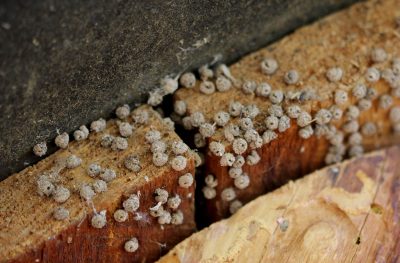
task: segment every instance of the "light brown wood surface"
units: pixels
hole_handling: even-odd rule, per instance
[[[9,177],[0,183],[0,262],[136,262],[153,261],[175,244],[195,231],[194,213],[194,184],[189,188],[178,187],[178,177],[188,172],[194,173],[194,159],[190,152],[184,155],[188,158],[188,166],[182,171],[174,171],[169,164],[159,168],[152,164],[150,146],[145,142],[144,135],[149,129],[157,129],[162,132],[162,137],[168,144],[180,138],[165,125],[159,115],[149,107],[140,107],[149,112],[150,119],[147,125],[138,126],[130,138],[128,150],[116,151],[100,146],[100,138],[107,133],[118,136],[115,120],[108,121],[106,130],[97,134],[91,133],[87,140],[79,142],[73,141],[67,149],[58,151],[37,164]],[[71,190],[71,197],[63,206],[70,210],[70,219],[63,221],[56,221],[51,214],[58,204],[51,197],[42,197],[37,193],[36,182],[39,175],[55,166],[56,161],[74,153],[82,159],[82,165],[73,169],[64,169],[60,174],[62,183]],[[157,219],[149,215],[149,208],[155,205],[154,192],[157,187],[168,190],[171,196],[176,194],[180,195],[182,202],[179,208],[184,214],[183,225],[159,225]],[[82,184],[91,182],[95,179],[88,176],[86,170],[88,165],[95,162],[106,168],[113,168],[117,173],[117,178],[108,184],[108,191],[95,196],[92,204],[84,202],[77,192]],[[139,221],[134,220],[134,214],[129,213],[129,219],[121,224],[114,220],[113,214],[116,209],[122,208],[122,203],[130,194],[140,192],[140,205],[138,212],[143,213],[144,219]],[[141,160],[142,170],[136,174],[124,168],[125,157],[134,152]],[[106,209],[107,225],[101,229],[92,228],[90,222],[94,209],[98,212]],[[124,243],[133,237],[138,237],[139,249],[134,253],[129,253],[124,250]]]
[[[400,145],[379,151],[320,170],[294,182],[290,182],[286,185],[249,203],[228,219],[220,221],[186,239],[175,247],[165,256],[157,262],[163,263],[222,262],[344,262],[399,262],[400,258],[400,187]],[[286,230],[278,224],[280,218],[288,221]]]
[[[367,68],[373,66],[380,70],[390,67],[392,59],[400,56],[400,30],[395,21],[399,15],[400,2],[396,0],[372,0],[353,5],[349,8],[300,29],[271,45],[245,57],[230,67],[231,72],[238,83],[250,80],[269,83],[273,89],[279,89],[285,92],[297,92],[310,89],[317,95],[315,99],[301,103],[295,100],[285,100],[283,107],[298,102],[304,110],[314,114],[321,108],[329,108],[333,103],[334,92],[338,90],[348,91],[349,101],[340,107],[345,111],[349,105],[356,105],[356,100],[351,94],[351,89],[359,82],[376,89],[379,95],[390,93],[391,89],[385,80],[381,79],[375,83],[366,82],[364,75]],[[278,139],[257,150],[262,160],[255,166],[244,165],[243,169],[251,178],[250,186],[242,190],[236,189],[237,199],[245,203],[262,194],[277,188],[292,179],[298,178],[324,166],[329,144],[325,138],[314,136],[309,139],[302,139],[297,135],[299,128],[292,118],[291,128],[283,133],[278,133]],[[238,101],[245,105],[256,104],[262,112],[255,118],[255,126],[261,135],[266,129],[264,122],[270,103],[267,99],[243,93],[239,86],[226,92],[217,92],[211,95],[202,94],[199,89],[200,80],[194,89],[179,89],[175,96],[175,100],[184,100],[188,106],[186,115],[196,112],[202,112],[208,122],[213,123],[212,117],[219,111],[227,111],[230,101]],[[228,168],[219,166],[219,157],[214,156],[205,148],[206,165],[201,179],[199,175],[198,187],[202,187],[204,177],[210,173],[218,179],[217,197],[211,200],[203,200],[201,207],[204,221],[213,222],[229,215],[229,202],[222,201],[220,195],[225,188],[233,186],[233,180],[228,175]],[[393,133],[389,118],[389,109],[383,109],[378,106],[378,100],[374,99],[372,108],[362,112],[358,120],[360,127],[367,121],[375,122],[379,131],[373,136],[364,136],[363,145],[366,151],[380,148],[400,141],[399,136]],[[275,75],[267,76],[261,72],[260,63],[265,57],[273,57],[279,62],[279,68]],[[329,82],[326,77],[326,71],[332,67],[341,67],[344,73],[342,80],[335,83]],[[371,59],[372,48],[383,48],[388,53],[388,58],[385,62],[372,64]],[[283,75],[292,68],[300,73],[300,82],[295,85],[288,85],[283,82]],[[224,143],[227,151],[232,152],[231,145],[224,137],[222,129],[217,129],[216,133],[207,142],[220,141]],[[344,122],[344,118],[331,122],[340,130]],[[393,105],[400,105],[400,100],[394,96]],[[232,122],[237,122],[236,117]]]

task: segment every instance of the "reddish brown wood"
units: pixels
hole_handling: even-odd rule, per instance
[[[37,262],[152,262],[157,259],[168,251],[176,244],[193,233],[196,226],[194,220],[194,187],[187,189],[176,187],[176,181],[180,174],[176,172],[172,172],[162,175],[160,180],[155,181],[141,187],[130,189],[131,193],[141,192],[142,196],[146,197],[140,205],[144,208],[138,210],[147,214],[146,208],[155,205],[152,197],[155,189],[161,187],[172,193],[176,193],[184,197],[192,194],[190,198],[185,198],[180,207],[184,214],[184,224],[180,225],[166,225],[162,227],[157,223],[157,219],[147,215],[146,220],[140,221],[135,221],[132,216],[124,223],[117,223],[113,219],[109,218],[107,226],[102,229],[95,229],[90,224],[91,215],[89,215],[81,222],[70,226],[56,236],[21,255],[10,262],[32,262],[37,260]],[[124,243],[132,237],[137,237],[140,242],[140,247],[137,253],[129,253],[124,251]],[[107,209],[108,217],[112,216],[113,207],[101,207],[101,209]],[[186,171],[194,171],[194,164],[192,161]],[[126,199],[121,196],[121,199]]]
[[[341,108],[345,111],[350,105],[357,105],[357,99],[351,95],[351,89],[358,83],[365,83],[364,76],[366,69],[372,65],[370,57],[371,50],[376,47],[383,47],[391,58],[400,57],[400,49],[398,45],[399,29],[394,22],[397,15],[394,10],[399,4],[393,0],[386,1],[372,1],[356,4],[348,9],[325,18],[311,25],[301,28],[292,34],[269,46],[245,57],[230,67],[231,72],[239,85],[226,92],[216,92],[210,95],[199,92],[199,82],[193,89],[179,89],[175,95],[175,100],[184,100],[188,106],[186,116],[196,112],[202,112],[207,122],[213,123],[213,116],[220,111],[228,111],[230,101],[237,101],[245,105],[256,104],[262,113],[253,121],[261,135],[266,129],[264,122],[270,102],[253,94],[246,94],[239,89],[244,81],[251,80],[257,83],[268,82],[272,88],[284,91],[299,92],[304,90],[313,91],[317,98],[303,103],[293,100],[282,102],[283,107],[293,103],[301,104],[302,109],[314,114],[322,108],[328,109],[334,102],[334,94],[338,89],[348,91],[349,99]],[[244,170],[251,177],[250,188],[236,191],[239,200],[245,203],[260,195],[278,187],[290,180],[295,179],[324,166],[328,145],[326,139],[314,137],[303,141],[297,134],[298,128],[292,119],[292,127],[287,131],[279,135],[278,139],[263,147],[257,151],[262,158],[261,162],[253,167],[245,165]],[[213,222],[229,215],[229,203],[221,200],[220,195],[223,189],[233,186],[233,180],[227,175],[228,168],[219,166],[219,158],[209,153],[208,149],[204,148],[206,166],[198,181],[199,188],[204,186],[204,177],[211,173],[218,179],[217,197],[211,200],[199,201],[202,218],[207,223]],[[360,127],[368,121],[376,123],[378,130],[377,134],[364,138],[363,143],[366,152],[400,142],[400,136],[393,132],[388,116],[389,110],[380,108],[375,98],[370,109],[362,112],[358,119]],[[264,57],[273,57],[279,62],[279,68],[273,76],[267,76],[261,72],[260,64]],[[326,72],[331,67],[340,67],[344,73],[342,80],[336,83],[329,82],[326,77]],[[293,68],[300,73],[300,82],[295,85],[286,85],[283,81],[284,74]],[[391,93],[391,87],[382,79],[375,83],[366,83],[377,90],[378,95]],[[208,140],[207,145],[212,141],[222,141],[226,146],[228,151],[232,152],[230,144],[224,137],[222,129],[218,129],[215,134]],[[392,61],[388,60],[374,65],[381,70],[389,68]],[[340,130],[345,120],[331,122]],[[400,99],[393,97],[393,106],[400,105]]]
[[[118,134],[114,119],[108,122],[106,131],[99,134],[91,134],[88,140],[80,142],[72,142],[67,150],[60,150],[37,164],[9,177],[0,183],[0,254],[0,262],[151,262],[157,259],[177,243],[195,231],[196,225],[194,219],[194,194],[195,184],[188,188],[178,187],[178,177],[189,172],[194,174],[194,158],[190,151],[184,154],[188,160],[187,167],[181,171],[174,171],[168,162],[164,167],[153,166],[149,145],[144,140],[145,133],[151,129],[157,129],[163,133],[163,139],[169,145],[180,138],[165,125],[159,115],[147,106],[140,109],[147,109],[150,115],[149,123],[138,127],[129,139],[129,149],[118,152],[100,146],[100,139],[104,133]],[[82,158],[82,166],[72,169],[64,169],[61,174],[63,184],[71,190],[71,198],[63,205],[70,210],[70,219],[56,222],[51,213],[57,205],[52,198],[40,197],[36,191],[36,177],[51,168],[58,159],[67,156],[72,153]],[[81,200],[77,192],[81,184],[93,181],[86,173],[86,167],[94,161],[102,166],[114,169],[118,174],[117,178],[108,184],[108,192],[97,194],[93,199],[93,207],[98,211],[107,210],[107,225],[101,229],[93,228],[90,223],[93,213],[92,205],[88,204]],[[149,215],[149,208],[155,205],[154,192],[158,188],[167,189],[171,196],[178,194],[182,201],[178,209],[184,213],[183,225],[160,225],[155,218]],[[131,193],[140,193],[140,206],[138,211],[144,214],[144,219],[139,221],[134,220],[134,215],[129,212],[129,219],[123,223],[116,222],[113,217],[114,210],[122,208],[122,203]],[[133,153],[137,154],[141,160],[142,170],[137,174],[126,169],[123,164],[126,156]],[[124,243],[135,236],[139,241],[139,249],[133,253],[129,253],[124,250]],[[170,159],[174,156],[169,148]]]
[[[279,135],[278,139],[267,144],[257,151],[261,157],[261,161],[257,165],[251,166],[245,164],[242,169],[250,176],[250,186],[242,190],[236,189],[237,198],[243,202],[246,203],[254,199],[255,197],[275,189],[291,180],[298,178],[315,170],[323,165],[324,161],[324,154],[327,150],[328,145],[325,140],[314,137],[307,140],[299,139],[297,135],[298,127],[293,123],[292,127],[284,133]],[[219,197],[219,195],[227,186],[231,186],[232,180],[228,174],[228,168],[219,166],[219,158],[213,155],[208,155],[206,159],[206,174],[214,174],[218,179],[218,185],[216,189]],[[216,197],[216,201],[207,201],[205,210],[208,211],[206,220],[210,223],[226,217],[230,215],[229,208],[229,203],[224,201]]]

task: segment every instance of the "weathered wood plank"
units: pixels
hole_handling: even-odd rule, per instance
[[[336,104],[334,97],[336,92],[340,90],[348,94],[348,99],[345,103],[336,105],[345,112],[351,106],[357,106],[361,100],[352,95],[352,89],[358,84],[364,84],[377,92],[376,98],[371,100],[371,108],[364,110],[355,119],[359,124],[358,130],[361,134],[363,125],[368,122],[375,123],[377,131],[372,135],[363,135],[362,145],[365,151],[381,148],[400,141],[398,134],[393,134],[393,127],[389,119],[389,112],[391,108],[400,104],[396,89],[390,88],[388,82],[382,78],[376,82],[368,82],[365,77],[366,71],[371,65],[382,73],[390,68],[393,59],[400,56],[399,38],[400,32],[395,20],[398,15],[399,2],[394,0],[382,1],[373,0],[357,4],[341,12],[332,15],[303,28],[267,47],[245,57],[229,68],[237,83],[241,84],[248,80],[258,83],[266,82],[275,90],[282,90],[286,95],[286,100],[279,104],[285,109],[290,105],[297,104],[313,116],[321,109],[329,109],[331,105]],[[309,140],[298,137],[299,128],[295,119],[291,119],[291,127],[283,133],[277,132],[278,138],[256,150],[262,160],[254,166],[245,164],[242,170],[250,176],[250,186],[245,189],[235,189],[238,200],[245,203],[264,193],[276,188],[292,179],[298,178],[325,165],[325,158],[331,146],[325,137],[312,136]],[[186,117],[195,112],[202,112],[206,121],[212,124],[214,115],[220,111],[228,111],[230,102],[236,101],[246,105],[255,104],[260,110],[260,114],[253,120],[254,126],[261,135],[267,128],[264,122],[271,104],[269,99],[252,94],[245,94],[239,85],[225,92],[216,92],[211,95],[202,94],[199,90],[200,80],[195,88],[189,89],[179,89],[174,99],[185,101],[187,106]],[[229,167],[220,167],[219,162],[220,158],[212,154],[205,148],[205,176],[212,173],[218,181],[216,198],[205,201],[206,221],[211,222],[228,216],[230,203],[221,199],[221,192],[228,187],[233,187],[233,179],[228,176]],[[277,60],[279,67],[275,74],[270,76],[262,73],[260,65],[263,59],[272,57]],[[217,127],[215,134],[207,140],[206,148],[212,141],[220,141],[225,145],[226,151],[233,153],[231,143],[225,138],[223,129]],[[374,48],[383,48],[387,54],[386,61],[379,63],[372,63],[370,54]],[[286,85],[283,80],[285,73],[294,68],[299,73],[300,81],[294,85]],[[326,76],[327,70],[336,66],[343,70],[343,78],[339,81],[329,81]],[[311,100],[287,99],[293,94],[301,94],[306,90],[314,95]],[[381,108],[379,99],[384,94],[392,96],[393,102],[388,108]],[[345,113],[343,118],[329,122],[340,132],[344,131],[343,125],[347,120]],[[350,133],[345,132],[342,146],[346,148],[344,158],[349,156],[350,149],[349,140]],[[238,117],[232,117],[230,123],[238,123]],[[315,118],[311,126],[316,129]],[[203,187],[205,182],[199,182],[199,187]],[[250,150],[242,155],[246,158]]]
[[[156,259],[172,246],[195,231],[194,212],[194,184],[188,188],[179,187],[177,178],[186,173],[194,173],[194,159],[190,151],[184,154],[188,161],[186,168],[181,171],[174,171],[169,163],[160,168],[153,165],[150,149],[150,145],[146,143],[144,137],[147,131],[156,129],[161,132],[162,138],[167,144],[171,161],[173,155],[170,146],[172,142],[180,139],[163,121],[161,117],[149,107],[142,107],[137,110],[146,110],[149,114],[148,124],[138,126],[128,140],[128,149],[121,151],[114,151],[100,146],[100,138],[105,134],[118,135],[115,120],[108,121],[106,130],[97,134],[91,133],[88,139],[80,142],[73,141],[67,149],[59,151],[31,167],[2,181],[0,185],[0,262],[109,262],[151,261]],[[83,160],[81,166],[73,169],[63,169],[60,173],[60,183],[71,191],[71,197],[62,205],[69,210],[70,216],[66,221],[56,221],[53,217],[53,210],[59,205],[50,197],[41,197],[37,192],[36,181],[39,175],[55,166],[55,163],[73,153]],[[149,215],[149,208],[157,204],[154,198],[154,192],[158,187],[167,190],[171,196],[179,195],[182,201],[178,209],[182,212],[184,217],[183,224],[177,225],[170,224],[160,225],[155,218]],[[96,163],[105,168],[115,169],[117,178],[108,183],[108,190],[95,196],[92,201],[86,202],[79,197],[79,190],[82,184],[90,184],[95,180],[88,176],[86,170],[90,163]],[[123,208],[121,203],[134,193],[140,195],[140,207],[136,212],[130,213],[127,221],[120,223],[113,219],[114,210]],[[142,169],[136,173],[125,168],[124,163],[125,158],[133,153],[139,157]],[[92,215],[106,209],[107,224],[104,228],[98,229],[91,226]],[[139,242],[139,249],[133,253],[129,253],[124,250],[124,243],[135,236]],[[139,215],[144,218],[138,220],[134,219]],[[163,205],[166,210],[174,212]]]

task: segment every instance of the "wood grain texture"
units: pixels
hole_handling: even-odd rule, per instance
[[[294,182],[290,182],[282,187],[249,203],[228,219],[220,221],[184,240],[157,262],[163,263],[214,262],[361,262],[398,262],[400,258],[399,242],[400,226],[400,198],[399,194],[400,176],[400,145],[374,152],[364,156],[322,169]],[[278,224],[279,218],[288,222],[286,231]]]
[[[349,101],[340,107],[345,110],[351,105],[355,105],[357,101],[351,94],[351,89],[360,82],[376,89],[379,95],[391,92],[389,85],[382,79],[375,83],[367,83],[364,77],[366,69],[372,65],[381,70],[389,67],[392,59],[400,56],[400,48],[397,44],[400,38],[400,32],[394,20],[399,16],[399,2],[395,0],[373,0],[353,5],[348,9],[329,16],[301,29],[271,45],[245,57],[230,67],[232,74],[240,84],[248,80],[269,83],[273,89],[279,89],[287,92],[314,91],[316,98],[301,104],[302,109],[314,114],[321,108],[327,108],[333,104],[334,91],[341,90],[349,92]],[[299,129],[296,124],[295,120],[291,120],[291,128],[283,133],[279,133],[279,138],[257,150],[261,158],[261,162],[254,166],[245,165],[243,169],[250,177],[250,188],[235,191],[239,200],[245,203],[260,195],[278,187],[291,180],[304,175],[322,167],[329,145],[326,139],[314,136],[306,141],[297,135]],[[212,122],[213,115],[219,111],[228,111],[230,101],[240,101],[243,105],[256,104],[262,113],[255,118],[255,127],[261,134],[266,128],[264,122],[270,102],[253,94],[244,94],[238,87],[225,92],[217,92],[211,95],[200,94],[198,83],[194,89],[179,89],[175,96],[175,100],[183,100],[188,104],[187,115],[198,111],[203,113],[207,121]],[[219,158],[212,155],[206,148],[206,167],[203,175],[212,174],[218,179],[217,198],[210,200],[205,200],[202,208],[207,214],[204,221],[213,222],[229,215],[229,203],[221,200],[220,195],[222,190],[233,185],[233,180],[228,175],[228,168],[218,165]],[[388,109],[383,109],[378,106],[378,100],[374,100],[371,109],[362,112],[358,119],[360,127],[368,121],[376,123],[379,132],[371,136],[364,136],[363,145],[366,151],[369,151],[400,142],[400,136],[393,134],[388,117]],[[275,57],[280,65],[275,75],[268,76],[261,73],[260,64],[265,57]],[[371,49],[381,47],[390,55],[384,63],[372,64],[370,57]],[[342,80],[337,83],[329,82],[326,77],[326,71],[332,67],[341,67],[344,73]],[[300,73],[300,82],[295,85],[286,85],[283,81],[284,73],[294,68]],[[231,146],[224,137],[222,129],[218,129],[208,141],[220,141],[225,144],[227,151],[232,151]],[[339,130],[344,123],[343,119],[332,122]],[[295,99],[282,103],[283,108],[292,103],[298,103]],[[393,105],[400,105],[400,99],[394,98]],[[202,187],[202,179],[200,178],[197,186]]]
[[[194,185],[187,189],[178,186],[178,177],[185,173],[194,173],[194,159],[190,152],[184,155],[188,158],[187,168],[179,172],[173,170],[169,164],[159,168],[152,164],[150,149],[144,138],[145,133],[151,129],[157,129],[162,132],[162,138],[170,145],[171,141],[179,140],[178,136],[165,125],[159,115],[149,107],[142,107],[138,110],[148,110],[150,117],[148,124],[137,127],[129,140],[129,149],[122,151],[115,151],[100,146],[100,139],[104,133],[118,134],[115,120],[109,121],[104,132],[90,135],[87,140],[80,142],[73,141],[67,149],[59,151],[38,163],[8,178],[0,183],[0,262],[140,262],[153,261],[195,230],[194,213]],[[54,166],[57,161],[71,154],[75,154],[82,159],[82,166],[72,169],[65,169],[60,173],[62,184],[71,190],[71,197],[63,206],[70,210],[70,219],[56,222],[51,213],[57,205],[53,199],[39,196],[36,189],[36,180],[39,175]],[[149,208],[155,205],[154,192],[157,187],[168,190],[171,196],[177,194],[183,199],[179,208],[184,214],[183,225],[159,225],[157,219],[149,215]],[[92,203],[86,203],[79,197],[78,188],[83,184],[95,180],[86,174],[87,165],[95,162],[106,168],[113,168],[117,173],[117,178],[108,184],[108,191],[95,196]],[[122,203],[131,193],[140,193],[140,211],[145,219],[138,221],[134,220],[134,215],[129,212],[129,219],[123,223],[116,222],[113,218],[114,211],[122,207]],[[131,172],[124,167],[124,158],[130,154],[137,154],[141,160],[142,170],[137,173]],[[94,210],[99,211],[106,210],[107,224],[103,229],[93,228],[90,223]],[[125,252],[124,243],[132,237],[137,237],[139,241],[139,249],[134,253]]]

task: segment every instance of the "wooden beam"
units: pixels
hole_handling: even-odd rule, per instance
[[[397,262],[400,255],[399,244],[400,227],[399,212],[400,198],[399,194],[400,176],[400,145],[389,148],[322,169],[294,182],[289,183],[271,193],[264,195],[249,203],[228,219],[220,221],[186,239],[175,247],[165,256],[157,262],[163,263],[186,262],[317,262]]]
[[[9,177],[0,183],[0,262],[80,262],[89,260],[95,262],[114,262],[151,261],[156,259],[174,245],[195,231],[194,212],[194,184],[187,188],[180,187],[177,180],[186,173],[194,173],[194,158],[190,150],[183,155],[187,158],[186,168],[181,171],[174,171],[169,163],[161,167],[153,166],[150,146],[145,140],[145,133],[150,130],[159,130],[163,141],[168,144],[169,161],[174,157],[170,146],[172,142],[181,139],[163,121],[159,114],[144,105],[135,111],[146,111],[149,115],[148,123],[136,127],[132,135],[128,139],[128,148],[120,152],[100,146],[101,137],[106,134],[118,135],[116,120],[108,120],[106,131],[91,134],[87,140],[71,142],[67,149],[58,151],[37,164]],[[37,181],[39,176],[54,169],[59,162],[73,153],[83,161],[79,167],[72,169],[62,169],[55,184],[62,185],[70,190],[71,196],[62,206],[69,210],[69,218],[62,221],[55,220],[53,216],[54,209],[59,206],[51,197],[40,196],[37,191]],[[154,192],[158,187],[167,190],[170,196],[179,195],[182,201],[178,208],[183,214],[183,223],[178,225],[170,224],[160,225],[157,218],[150,216],[149,209],[157,204]],[[95,162],[104,168],[113,169],[117,175],[116,179],[108,183],[108,191],[96,194],[90,201],[84,202],[78,193],[82,185],[91,185],[95,179],[87,175],[87,166]],[[140,206],[137,211],[130,213],[127,221],[119,223],[112,216],[117,209],[123,209],[122,203],[132,194],[138,194],[140,201]],[[139,172],[131,172],[123,165],[126,157],[133,154],[139,157],[141,168]],[[107,225],[100,229],[94,228],[91,224],[92,215],[106,210]],[[124,250],[124,243],[134,237],[138,238],[139,248],[135,253],[129,253]],[[164,209],[172,213],[176,211],[163,204]]]
[[[351,106],[357,106],[361,101],[352,95],[352,89],[358,84],[363,84],[377,92],[370,109],[362,111],[355,119],[359,124],[358,132],[362,132],[362,126],[368,122],[376,124],[376,133],[363,136],[362,145],[365,151],[381,148],[400,141],[398,134],[393,133],[393,126],[389,119],[389,111],[400,104],[398,89],[391,88],[386,80],[382,78],[376,82],[368,82],[365,77],[367,69],[372,66],[382,72],[390,68],[393,59],[400,56],[400,46],[396,44],[399,40],[400,32],[396,22],[398,2],[394,0],[382,1],[373,0],[357,4],[347,9],[327,17],[301,29],[271,45],[245,57],[231,66],[230,70],[238,85],[226,92],[216,92],[211,95],[202,94],[199,89],[200,80],[193,89],[179,89],[175,95],[175,101],[185,101],[188,109],[183,117],[188,116],[195,112],[202,112],[207,122],[214,123],[213,116],[220,111],[228,111],[230,102],[236,101],[246,105],[254,104],[260,109],[260,113],[254,120],[254,126],[261,136],[267,128],[264,122],[271,104],[270,99],[252,94],[245,94],[240,87],[247,79],[259,83],[266,82],[275,90],[282,90],[286,95],[286,99],[280,104],[284,109],[290,105],[297,104],[315,118],[315,114],[322,108],[329,109],[335,102],[334,96],[337,91],[344,91],[350,99],[338,106],[345,112]],[[298,178],[325,165],[325,161],[330,145],[325,136],[319,137],[314,135],[308,139],[303,139],[298,135],[299,129],[295,119],[291,119],[291,127],[283,133],[277,132],[278,138],[256,150],[262,160],[254,166],[245,164],[242,169],[250,177],[250,186],[245,189],[235,189],[238,200],[245,203],[260,195],[278,187],[292,179]],[[234,180],[228,176],[229,167],[220,167],[219,162],[220,158],[209,152],[208,147],[212,141],[222,142],[228,152],[232,152],[232,144],[225,138],[223,129],[217,127],[215,134],[207,140],[205,150],[205,171],[199,177],[198,187],[204,187],[204,177],[211,173],[218,181],[215,198],[203,201],[202,214],[206,214],[205,221],[212,222],[228,216],[231,202],[221,200],[221,194],[224,189],[234,186]],[[280,66],[274,75],[263,74],[260,65],[264,58],[275,58]],[[373,48],[383,48],[387,54],[386,61],[374,64],[370,59]],[[343,76],[340,81],[332,82],[326,78],[327,70],[336,66],[343,70]],[[299,73],[300,81],[294,85],[286,85],[283,80],[286,73],[294,68]],[[380,98],[382,94],[390,95],[393,100],[392,104],[385,109],[380,106]],[[341,158],[347,158],[350,152],[349,133],[344,133],[343,145],[346,152]],[[343,127],[346,120],[345,114],[341,119],[330,122],[339,131],[344,131]],[[299,95],[306,91],[313,95],[312,100],[292,99],[293,94]],[[238,117],[231,119],[230,123],[238,123]],[[310,126],[316,129],[315,119]],[[246,158],[250,150],[242,155]]]

